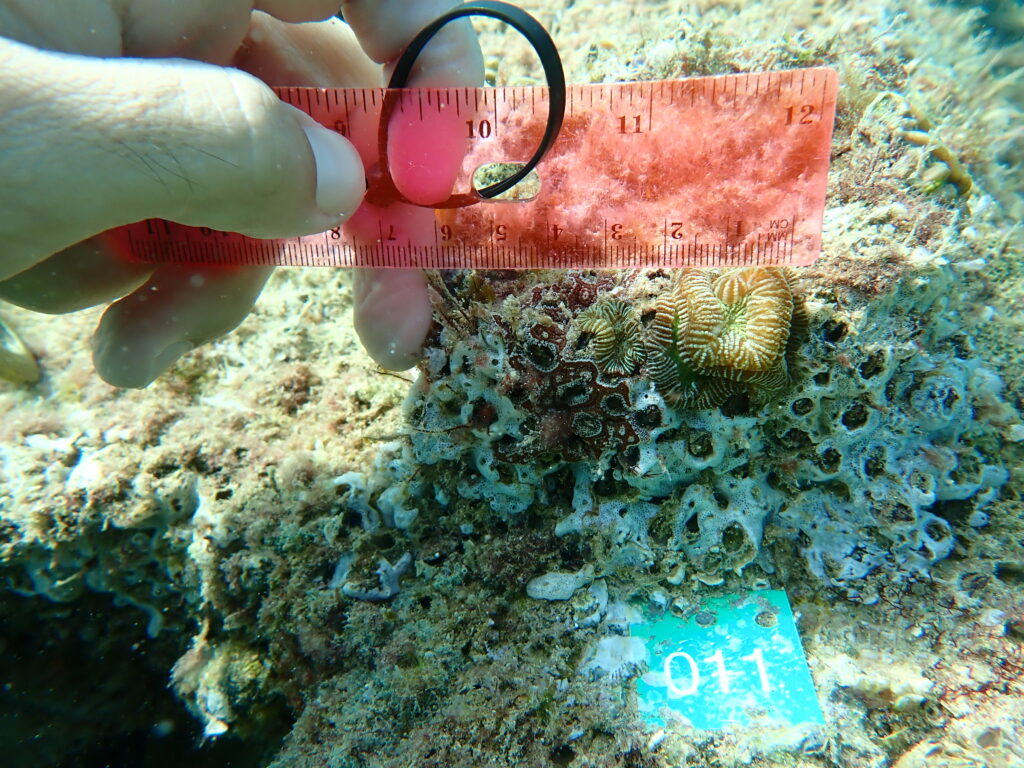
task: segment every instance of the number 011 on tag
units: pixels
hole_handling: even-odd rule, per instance
[[[637,682],[639,711],[652,726],[665,727],[674,722],[704,730],[758,727],[781,727],[824,724],[823,718],[788,600],[783,591],[759,591],[744,595],[708,599],[686,619],[668,615],[655,620],[631,625],[631,636],[643,639],[648,652],[648,670]]]

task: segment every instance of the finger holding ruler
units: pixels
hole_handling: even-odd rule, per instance
[[[614,84],[569,85],[563,93],[546,86],[431,89],[277,88],[278,97],[353,141],[364,160],[369,186],[365,202],[345,226],[298,238],[267,240],[153,219],[119,228],[107,236],[134,259],[163,263],[486,269],[594,268],[617,269],[810,264],[819,256],[828,167],[838,88],[838,74],[828,67]],[[465,156],[455,187],[463,204],[437,208],[403,205],[399,216],[384,204],[396,194],[390,174],[380,174],[387,124],[399,118],[405,130],[436,137],[441,123],[448,141],[462,141]],[[475,192],[536,158],[538,145],[544,148],[534,173],[499,197],[485,197]],[[551,116],[564,100],[564,121],[551,137]]]

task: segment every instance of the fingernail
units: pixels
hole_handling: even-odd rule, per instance
[[[344,219],[349,217],[361,203],[366,187],[362,162],[355,148],[344,138],[318,124],[303,124],[302,126],[313,152],[316,168],[316,203],[321,212],[330,217]]]

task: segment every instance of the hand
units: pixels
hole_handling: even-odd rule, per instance
[[[263,268],[152,266],[122,261],[93,236],[114,226],[153,217],[263,237],[287,237],[323,231],[348,219],[360,205],[365,187],[362,162],[350,142],[277,99],[266,84],[363,87],[383,85],[382,64],[395,60],[418,30],[456,3],[451,0],[349,0],[342,8],[350,27],[331,17],[339,0],[257,0],[254,12],[252,0],[109,0],[82,7],[78,0],[0,0],[0,176],[5,182],[0,188],[0,298],[43,312],[62,313],[117,299],[104,313],[93,339],[93,359],[100,375],[115,386],[144,387],[187,351],[229,331],[244,319],[270,271]],[[431,319],[423,273],[411,270],[357,270],[355,322],[366,347],[379,363],[398,369],[414,365]],[[472,86],[482,81],[482,61],[471,27],[465,21],[448,25],[421,54],[409,86]],[[421,171],[443,182],[455,174],[449,158]]]

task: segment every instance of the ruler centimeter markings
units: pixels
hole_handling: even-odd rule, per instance
[[[832,68],[814,68],[781,72],[751,73],[666,81],[568,86],[565,120],[558,138],[538,167],[539,191],[529,200],[488,200],[466,207],[434,211],[413,230],[396,229],[394,213],[365,204],[354,218],[376,223],[283,240],[262,240],[159,220],[139,222],[107,233],[109,242],[135,259],[164,263],[513,269],[558,268],[660,268],[693,266],[806,265],[818,258],[838,77]],[[547,87],[405,89],[395,105],[405,120],[453,109],[465,134],[467,154],[454,189],[468,192],[476,169],[497,163],[524,163],[538,143],[548,110]],[[327,89],[290,87],[275,89],[280,98],[352,140],[364,158],[376,158],[377,125],[383,101],[383,89]]]

